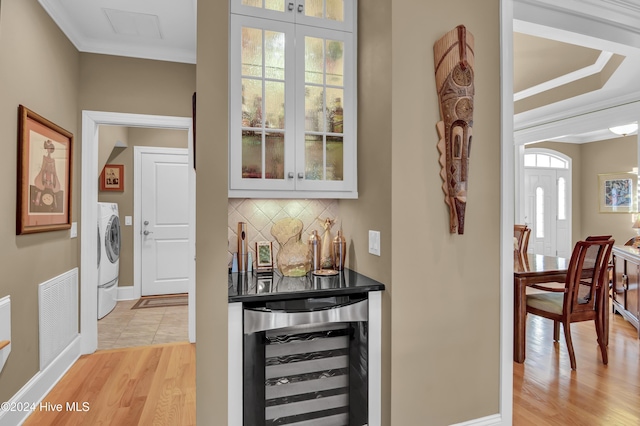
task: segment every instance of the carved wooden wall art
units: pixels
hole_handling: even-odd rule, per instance
[[[436,124],[440,139],[437,145],[440,154],[441,176],[443,180],[442,188],[445,194],[445,202],[449,207],[450,233],[464,234],[469,162],[472,138],[474,87],[474,38],[462,24],[446,34],[434,44],[435,76],[440,107],[441,121]]]

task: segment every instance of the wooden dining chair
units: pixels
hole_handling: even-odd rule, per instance
[[[531,228],[527,227],[524,231],[522,241],[521,252],[526,254],[528,250],[529,239],[531,232]]]
[[[514,250],[521,252],[526,252],[526,250],[523,250],[524,245],[528,245],[528,239],[530,232],[530,228],[527,227],[527,225],[523,225],[515,224],[514,227]]]
[[[564,285],[558,288],[557,283],[549,283],[533,284],[532,288],[545,291],[526,295],[526,312],[554,320],[554,340],[559,341],[559,326],[562,322],[568,352],[572,369],[576,370],[576,360],[570,332],[570,324],[574,322],[593,320],[595,324],[598,345],[601,351],[603,363],[608,364],[607,347],[607,329],[608,323],[606,319],[608,302],[608,264],[614,240],[609,236],[590,236],[586,240],[577,242],[572,253]]]

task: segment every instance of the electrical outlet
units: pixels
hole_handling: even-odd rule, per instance
[[[369,230],[369,253],[375,255],[380,256],[380,232],[378,231]]]

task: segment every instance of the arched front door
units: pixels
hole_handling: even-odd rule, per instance
[[[571,167],[570,158],[554,151],[539,149],[527,149],[524,154],[525,178],[525,222],[532,230],[529,242],[529,252],[534,253],[568,258],[571,254]]]

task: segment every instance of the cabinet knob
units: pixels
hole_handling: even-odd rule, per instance
[[[304,174],[301,172],[299,172],[298,175],[298,179],[302,179],[304,178]]]
[[[288,5],[288,9],[289,11],[293,11],[294,9],[294,4],[293,2],[289,2]]]
[[[288,174],[288,178],[291,179],[295,178],[294,177],[294,173],[293,172],[289,172]]]
[[[303,4],[299,4],[298,7],[298,12],[301,13],[304,11],[304,6]]]

